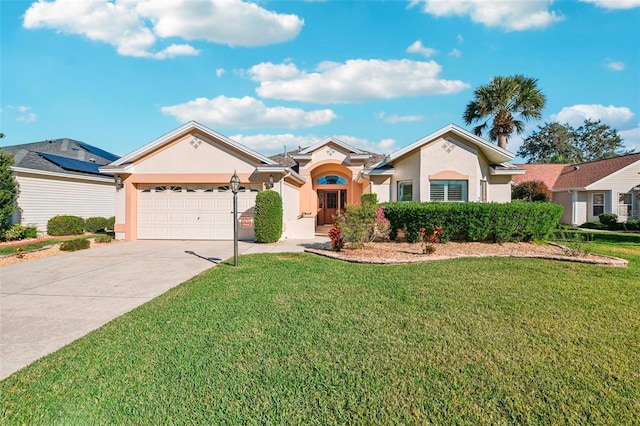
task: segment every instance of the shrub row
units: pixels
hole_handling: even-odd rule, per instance
[[[88,232],[92,233],[101,232],[108,230],[113,230],[115,223],[115,217],[108,218],[100,217],[92,217],[85,219],[77,216],[65,215],[60,215],[50,219],[47,224],[47,233],[52,236],[73,235],[79,235]]]
[[[76,251],[90,248],[90,241],[85,238],[81,238],[77,239],[70,240],[63,242],[60,246],[60,251]]]
[[[544,239],[558,226],[563,210],[561,205],[550,203],[529,203],[518,201],[508,203],[447,203],[393,202],[385,203],[385,215],[390,222],[392,239],[396,239],[398,230],[404,230],[407,241],[417,243],[420,239],[420,228],[433,229],[441,226],[440,240],[445,243],[453,239],[469,241],[518,242]]]
[[[590,229],[605,230],[640,230],[640,221],[635,219],[631,219],[625,222],[604,223],[599,221],[591,222],[586,222],[580,225],[580,228]]]

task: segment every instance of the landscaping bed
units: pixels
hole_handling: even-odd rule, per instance
[[[418,243],[396,242],[374,242],[362,248],[353,249],[347,248],[339,252],[331,251],[329,243],[325,250],[312,248],[306,249],[307,252],[351,262],[385,264],[408,263],[431,261],[468,257],[505,257],[528,258],[540,258],[623,267],[628,265],[628,260],[602,255],[581,253],[558,244],[511,243],[467,242],[451,242],[444,244],[434,244],[435,251],[430,254],[424,254],[422,244]]]

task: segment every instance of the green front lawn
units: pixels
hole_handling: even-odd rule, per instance
[[[510,424],[514,423],[571,424],[638,424],[640,407],[640,235],[635,242],[594,242],[594,251],[616,252],[631,261],[628,269],[529,259],[463,259],[421,264],[386,266],[350,264],[306,254],[243,255],[239,267],[222,264],[0,382],[0,423],[5,424],[345,424]]]

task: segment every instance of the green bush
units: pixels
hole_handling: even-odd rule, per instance
[[[384,207],[366,202],[359,205],[347,205],[346,211],[339,214],[336,219],[336,224],[338,225],[340,233],[345,243],[350,243],[353,248],[360,248],[369,243],[380,238],[388,238],[390,230],[390,226],[389,222],[384,215]]]
[[[582,224],[578,227],[588,229],[594,229],[603,230],[608,229],[608,227],[600,222],[598,221],[594,221],[596,222],[586,222]]]
[[[614,226],[617,222],[618,217],[616,214],[610,213],[603,213],[599,215],[599,221],[603,224],[607,226]]]
[[[21,240],[25,238],[27,227],[23,226],[19,224],[13,224],[2,233],[2,241],[12,241]]]
[[[625,224],[626,228],[629,230],[640,230],[640,221],[633,219],[629,219]]]
[[[548,202],[551,197],[551,193],[546,185],[541,181],[528,181],[514,186],[512,190],[512,199],[533,202]]]
[[[453,239],[472,241],[517,242],[545,239],[558,225],[563,209],[561,205],[550,203],[530,203],[516,201],[509,203],[465,203],[443,202],[431,203],[409,202],[397,202],[385,203],[385,214],[391,225],[391,239],[396,238],[398,230],[403,229],[408,242],[416,242],[420,241],[420,228],[433,229],[441,227],[440,240],[445,243]]]
[[[86,219],[84,229],[87,232],[94,233],[104,231],[108,228],[108,219],[101,217],[91,217]]]
[[[282,234],[283,213],[282,200],[278,192],[271,190],[266,190],[257,194],[256,199],[254,219],[254,227],[255,241],[261,243],[270,243],[278,241]]]
[[[56,216],[48,220],[47,229],[47,233],[52,236],[71,235],[80,235],[84,233],[84,229],[85,221],[81,217],[66,215]]]
[[[115,223],[116,219],[115,216],[113,216],[107,219],[107,225],[106,229],[113,231],[115,227]]]
[[[76,251],[90,248],[90,241],[84,237],[79,239],[75,239],[63,242],[60,246],[60,251]]]
[[[36,227],[34,226],[30,226],[26,228],[24,238],[35,238],[38,236],[38,232]]]
[[[104,234],[106,235],[101,235],[96,237],[95,240],[98,243],[110,243],[113,239],[110,235]]]
[[[361,196],[361,204],[378,204],[377,194],[373,193],[363,193]]]

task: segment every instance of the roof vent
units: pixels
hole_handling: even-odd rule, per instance
[[[93,157],[89,158],[88,161],[92,163],[96,163],[96,159]]]

